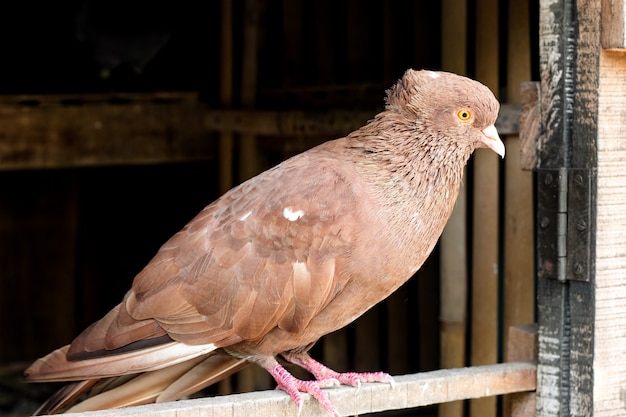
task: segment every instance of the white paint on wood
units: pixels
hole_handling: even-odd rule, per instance
[[[626,410],[626,363],[624,359],[626,355],[626,171],[626,140],[624,140],[624,128],[626,124],[626,53],[605,51],[601,54],[599,84],[598,132],[597,223],[596,248],[596,300],[593,368],[594,372],[593,397],[594,416],[613,416],[617,412],[623,415]]]

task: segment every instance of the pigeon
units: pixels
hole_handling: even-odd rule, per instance
[[[341,383],[357,387],[364,382],[394,383],[392,377],[385,372],[337,373],[312,358],[307,351],[324,335],[346,326],[393,292],[417,272],[435,246],[455,204],[466,163],[476,148],[490,148],[503,158],[506,151],[495,127],[499,104],[491,91],[479,82],[448,72],[409,69],[387,93],[385,109],[362,127],[340,139],[331,140],[295,156],[237,186],[206,207],[179,232],[169,239],[136,277],[120,304],[65,346],[36,361],[25,372],[26,381],[76,381],[65,386],[39,409],[39,414],[65,410],[87,391],[90,397],[68,409],[73,412],[175,400],[195,392],[253,363],[266,369],[299,408],[303,404],[302,391],[313,395],[331,415],[339,415],[324,389]],[[301,367],[314,376],[312,380],[299,380],[285,369],[283,360]]]

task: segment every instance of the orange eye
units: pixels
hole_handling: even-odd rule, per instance
[[[460,120],[465,121],[469,120],[472,116],[471,110],[463,109],[459,111],[458,110],[457,116]]]

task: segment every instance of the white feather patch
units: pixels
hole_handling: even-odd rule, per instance
[[[305,213],[301,210],[294,210],[290,207],[287,207],[283,209],[283,217],[290,221],[295,221],[303,217]]]
[[[431,71],[428,72],[429,77],[434,78],[432,79],[438,78],[441,76],[435,72]]]
[[[240,221],[244,221],[251,215],[252,211],[250,211],[246,213],[239,218]]]

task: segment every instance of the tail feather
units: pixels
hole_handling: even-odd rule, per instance
[[[214,345],[187,345],[176,341],[115,355],[111,355],[82,360],[71,361],[67,359],[68,345],[56,350],[44,357],[38,360],[25,371],[25,377],[27,382],[42,382],[65,381],[104,378],[138,373],[160,369],[172,365],[180,363],[211,352],[216,349]]]
[[[115,408],[145,404],[154,402],[159,395],[164,390],[175,381],[199,363],[205,360],[205,356],[201,356],[196,358],[161,369],[144,373],[119,386],[92,396],[72,407],[67,411],[74,413],[89,411],[110,409]]]
[[[70,383],[58,391],[39,408],[34,415],[53,414],[63,410],[73,413],[109,409],[158,402],[173,401],[194,393],[227,377],[242,369],[250,363],[244,359],[238,359],[220,350],[202,354],[187,360],[136,375],[113,376]],[[32,380],[48,380],[58,377],[58,372],[41,372],[41,367],[36,367],[29,375]],[[62,347],[52,360],[43,361],[46,364],[54,363],[66,349]],[[87,398],[72,406],[80,397]],[[83,362],[93,362],[92,358]],[[75,371],[65,375],[75,375]],[[76,363],[69,360],[69,364]]]
[[[175,381],[170,385],[157,397],[156,402],[164,402],[176,400],[192,394],[222,380],[239,371],[249,365],[248,361],[244,359],[239,359],[224,353],[218,352],[209,356]]]
[[[88,391],[98,381],[96,378],[91,380],[79,381],[68,384],[64,386],[56,392],[37,409],[33,414],[35,416],[55,414],[75,401]]]

